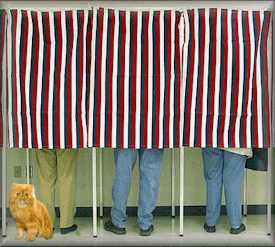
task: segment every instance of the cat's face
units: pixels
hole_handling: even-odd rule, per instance
[[[35,197],[34,190],[34,185],[32,184],[33,185],[22,184],[12,183],[12,186],[10,196],[10,202],[12,202],[21,207],[23,207],[27,205],[32,205],[34,202]]]

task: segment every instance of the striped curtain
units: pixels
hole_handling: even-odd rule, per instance
[[[43,12],[19,10],[1,11],[1,15],[0,60],[2,67],[1,83],[7,83],[9,147],[50,148],[118,147],[127,148],[168,148],[184,146],[197,147],[270,147],[271,123],[270,110],[272,76],[271,49],[271,13],[266,11],[247,11],[220,9],[192,9],[181,11],[170,10],[156,11],[122,11],[104,8],[90,10],[54,11]]]
[[[261,148],[270,146],[271,127],[270,108],[270,87],[272,83],[272,63],[271,58],[272,50],[270,46],[271,40],[271,12],[265,11],[247,11],[220,9],[194,9],[183,11],[185,39],[183,51],[183,79],[185,95],[181,95],[184,99],[184,108],[183,146],[214,147],[254,147]]]

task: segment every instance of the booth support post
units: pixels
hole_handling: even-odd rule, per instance
[[[244,180],[243,191],[243,201],[244,199],[243,208],[243,215],[246,216],[247,216],[247,183],[248,177],[247,179],[248,175],[246,167],[244,170],[244,177],[243,182]]]
[[[271,235],[271,207],[272,189],[272,184],[271,171],[273,156],[273,148],[271,147],[272,148],[268,148],[268,163],[267,180],[267,184],[268,182],[267,189],[267,224],[267,235]]]
[[[103,151],[101,147],[99,150],[99,167],[100,179],[99,177],[100,181],[100,203],[99,201],[100,205],[100,218],[103,218],[103,177],[102,162],[102,153]]]
[[[183,237],[183,226],[184,208],[183,202],[184,200],[184,147],[180,147],[180,237]]]
[[[97,236],[97,212],[96,191],[96,148],[93,147],[92,150],[92,166],[93,184],[93,237],[96,238]]]
[[[172,194],[171,192],[172,196],[171,194],[172,198],[171,198],[172,200],[172,217],[175,217],[175,154],[174,150],[175,151],[173,147],[172,150],[172,160],[171,158],[172,162]]]

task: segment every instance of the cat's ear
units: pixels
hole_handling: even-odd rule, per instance
[[[32,189],[34,189],[34,184],[30,184],[29,187]]]
[[[15,183],[12,183],[12,188],[18,187],[16,186],[19,184]]]

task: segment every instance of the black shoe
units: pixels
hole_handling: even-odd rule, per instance
[[[150,236],[151,234],[154,230],[154,226],[152,225],[146,230],[144,230],[140,228],[140,235],[143,236]]]
[[[205,222],[204,227],[204,228],[208,233],[212,233],[216,232],[216,230],[215,226],[208,226]]]
[[[242,222],[241,225],[237,228],[231,228],[230,231],[231,234],[238,234],[246,230],[246,228],[244,224]]]
[[[66,234],[73,231],[77,230],[77,225],[75,224],[70,227],[66,228],[60,228],[61,232],[61,234]]]
[[[124,228],[120,228],[114,225],[111,220],[109,220],[104,224],[104,228],[106,231],[110,231],[114,233],[114,234],[121,235],[126,234],[126,229]]]

